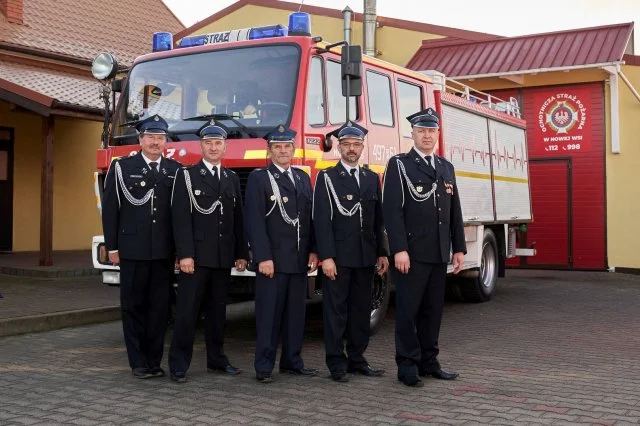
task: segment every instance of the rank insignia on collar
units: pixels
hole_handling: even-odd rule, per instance
[[[271,195],[270,198],[271,201],[275,201],[276,200],[276,196],[275,195]]]
[[[227,174],[226,170],[223,170],[223,175],[226,179],[227,178]]]
[[[167,174],[167,170],[164,168],[161,169],[162,173],[166,175]]]
[[[282,199],[284,203],[287,203],[288,201],[288,197],[284,196]]]
[[[207,171],[203,168],[200,169],[200,173],[202,176],[206,175]]]
[[[351,201],[353,199],[353,195],[349,194],[347,195],[346,196],[347,200]]]
[[[141,171],[143,174],[147,174],[147,173],[149,169],[145,167],[144,168],[143,167]]]
[[[344,177],[346,175],[344,171],[340,171],[340,176]]]
[[[420,158],[418,157],[414,157],[415,162],[420,162]]]
[[[147,184],[146,183],[144,180],[140,182],[140,186],[143,187]]]
[[[201,190],[197,189],[195,191],[194,189],[194,194],[198,196],[201,195]]]
[[[274,178],[278,179],[279,178],[279,174],[277,173],[275,173],[273,174]]]
[[[300,181],[301,180],[299,175],[296,174],[295,176],[298,181]]]
[[[416,188],[417,192],[421,193],[423,191],[423,187],[421,186],[417,186]]]

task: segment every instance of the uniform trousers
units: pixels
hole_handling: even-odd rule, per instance
[[[331,372],[345,371],[348,366],[358,367],[368,365],[363,355],[369,343],[372,288],[374,267],[358,268],[353,268],[337,266],[337,275],[335,281],[323,277],[323,308],[324,338],[326,357],[326,364]],[[344,353],[344,341],[345,337],[347,342],[347,357]]]
[[[396,326],[395,330],[396,360],[399,377],[414,376],[418,374],[418,370],[423,371],[429,368],[438,366],[437,356],[439,352],[438,341],[445,295],[446,275],[447,267],[446,263],[430,264],[411,260],[409,274],[402,274],[396,268],[392,268],[393,279],[396,286]]]
[[[124,338],[128,357],[131,368],[150,368],[159,367],[163,356],[164,340],[167,327],[170,299],[170,294],[174,277],[174,263],[173,259],[153,260],[140,260],[120,259],[120,298]]]
[[[207,366],[213,368],[223,368],[230,364],[223,350],[224,334],[226,318],[226,308],[231,272],[231,268],[212,268],[196,265],[193,274],[180,273],[180,277],[176,300],[176,317],[169,355],[169,367],[172,372],[187,372],[192,359],[193,347],[199,314],[202,306],[205,314],[204,323],[207,358]]]
[[[278,344],[282,339],[282,350],[280,360],[280,369],[300,369],[304,368],[301,352],[304,334],[306,305],[307,283],[307,273],[293,274],[275,273],[272,279],[257,272],[255,288],[255,308],[257,340],[256,338],[255,369],[257,373],[271,373],[274,368]]]

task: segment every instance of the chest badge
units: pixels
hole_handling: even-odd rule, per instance
[[[444,184],[445,188],[445,192],[448,194],[454,195],[453,194],[453,185],[450,183],[446,183]]]
[[[197,189],[195,191],[194,189],[194,194],[198,196],[201,195],[201,190]]]
[[[276,200],[276,196],[275,195],[271,195],[270,198],[271,201],[275,201]]]
[[[347,195],[346,196],[347,200],[351,201],[353,199],[353,195],[349,194]]]
[[[140,182],[140,186],[142,187],[146,186],[146,182],[144,180]]]
[[[284,196],[282,199],[284,203],[287,203],[289,199],[288,198],[287,196]]]
[[[416,188],[417,192],[422,193],[424,188],[422,187],[424,186],[416,186]]]

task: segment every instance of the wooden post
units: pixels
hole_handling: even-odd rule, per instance
[[[42,157],[41,180],[41,198],[40,221],[40,243],[39,266],[52,266],[53,262],[52,256],[53,238],[53,167],[54,121],[54,115],[43,117],[42,138]]]

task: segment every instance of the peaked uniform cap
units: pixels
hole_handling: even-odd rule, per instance
[[[204,125],[199,131],[199,135],[201,139],[227,139],[227,134],[226,130],[219,126],[215,124],[213,119],[211,122]]]
[[[339,140],[350,138],[356,139],[364,141],[364,137],[368,132],[368,130],[358,124],[351,121],[347,121],[347,122],[337,129],[327,134],[327,138],[331,137],[331,136],[335,137]]]
[[[294,139],[297,133],[293,130],[283,125],[280,125],[268,133],[263,137],[268,143],[277,142],[289,142],[294,143]]]
[[[426,109],[406,117],[413,127],[431,128],[439,128],[439,114],[432,108],[430,107]]]
[[[136,123],[136,128],[140,134],[162,134],[166,135],[168,132],[168,124],[163,118],[156,114]]]

